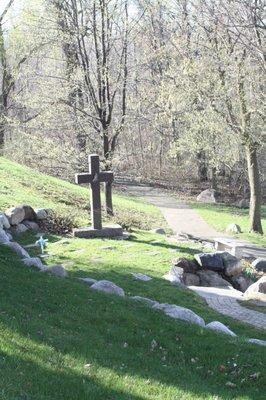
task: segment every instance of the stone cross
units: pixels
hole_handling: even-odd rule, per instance
[[[96,154],[92,154],[88,156],[89,168],[89,173],[80,173],[75,175],[75,182],[78,184],[90,183],[91,187],[91,215],[92,225],[93,229],[102,229],[101,206],[100,183],[103,182],[110,185],[113,181],[114,177],[113,173],[108,171],[104,172],[100,172],[100,167],[99,156]]]

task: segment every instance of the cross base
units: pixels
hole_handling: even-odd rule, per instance
[[[73,235],[74,237],[83,238],[109,238],[121,236],[123,235],[123,230],[121,226],[117,224],[112,224],[114,225],[107,225],[102,227],[104,228],[100,229],[94,229],[93,227],[89,227],[79,228],[73,229]]]

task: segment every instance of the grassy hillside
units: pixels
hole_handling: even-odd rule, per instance
[[[76,185],[45,175],[26,167],[13,162],[0,156],[0,210],[4,210],[9,207],[24,203],[36,207],[40,207],[51,208],[60,214],[70,216],[79,225],[88,224],[89,218],[89,188]],[[155,226],[161,226],[165,224],[160,212],[156,207],[145,203],[140,200],[114,194],[113,200],[115,211],[114,221],[119,223],[124,221],[136,223],[148,228]],[[107,218],[103,212],[103,217]]]
[[[247,240],[260,245],[266,246],[266,205],[262,205],[262,224],[264,232],[264,235],[257,234],[253,233],[249,233],[249,209],[240,209],[236,207],[227,205],[215,204],[191,203],[191,205],[202,217],[209,225],[214,227],[218,231],[224,232],[226,228],[229,224],[234,223],[238,224],[241,228],[242,232],[241,234],[236,235],[237,238]]]
[[[85,240],[53,235],[49,235],[47,265],[63,262],[70,276],[63,280],[22,266],[21,261],[4,246],[0,246],[0,400],[158,400],[230,400],[262,400],[265,396],[266,373],[265,368],[266,348],[244,342],[247,337],[265,338],[266,333],[221,315],[209,309],[202,300],[189,291],[176,288],[160,277],[168,270],[171,258],[180,256],[191,257],[201,249],[195,245],[171,245],[161,236],[136,229],[130,241],[102,240]],[[22,202],[65,210],[72,215],[79,197],[83,202],[87,195],[87,190],[52,178],[41,175],[5,160],[1,160],[1,171],[0,208]],[[167,302],[191,308],[207,321],[220,320],[238,334],[237,338],[223,336],[187,323],[169,318],[161,313],[129,300],[101,293],[94,292],[75,278],[87,276],[99,279],[109,279],[122,287],[128,295],[141,295],[163,302]],[[131,199],[116,197],[116,205],[124,209],[126,213],[132,210],[156,223],[159,217],[156,208]],[[142,272],[154,277],[150,282],[135,281],[130,272]],[[32,233],[19,237],[22,244],[33,243],[36,239]],[[86,210],[80,210],[82,216],[86,221]],[[31,255],[37,255],[36,249],[31,249]],[[9,179],[4,184],[3,176]]]

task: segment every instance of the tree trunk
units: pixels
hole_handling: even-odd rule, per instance
[[[246,144],[246,151],[248,171],[250,190],[250,214],[249,212],[250,220],[250,232],[254,232],[258,233],[263,234],[263,231],[261,221],[261,190],[259,170],[256,146],[253,144]]]
[[[198,177],[201,183],[202,182],[206,182],[208,179],[208,170],[206,156],[206,155],[203,149],[196,154],[198,170]]]
[[[212,167],[211,170],[211,188],[215,190],[217,190],[217,171],[215,167]]]
[[[103,139],[104,157],[106,162],[105,169],[106,171],[110,171],[111,167],[111,161],[110,146],[108,132],[108,128],[104,128],[103,131]],[[112,193],[112,184],[110,183],[106,183],[105,186],[106,213],[112,216],[113,214]]]

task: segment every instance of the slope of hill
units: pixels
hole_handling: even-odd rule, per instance
[[[0,369],[1,375],[0,398],[4,400],[75,400],[193,400],[264,399],[266,348],[245,342],[246,337],[265,338],[265,332],[253,328],[216,313],[208,308],[201,299],[189,291],[175,287],[160,277],[169,269],[170,259],[180,256],[191,257],[201,249],[195,245],[171,245],[161,236],[144,231],[135,230],[130,241],[102,240],[85,240],[55,235],[49,235],[47,265],[63,263],[68,271],[68,278],[60,279],[23,266],[20,260],[4,246],[0,246]],[[75,213],[79,199],[83,203],[87,196],[87,190],[40,174],[1,158],[0,209],[21,202],[64,210],[69,214]],[[87,276],[97,279],[109,279],[123,288],[127,295],[137,295],[187,307],[198,313],[207,322],[218,320],[224,323],[237,334],[237,338],[223,336],[194,325],[170,318],[159,312],[131,300],[93,291],[76,278]],[[137,215],[156,222],[159,217],[156,209],[143,203],[127,198],[116,197],[116,206],[124,208],[125,212],[136,211]],[[148,282],[141,282],[134,279],[130,272],[142,272],[154,278]],[[17,239],[25,245],[37,240],[33,234],[26,233]],[[82,220],[86,218],[86,210],[78,208]],[[32,248],[31,255],[37,255],[37,250]]]

